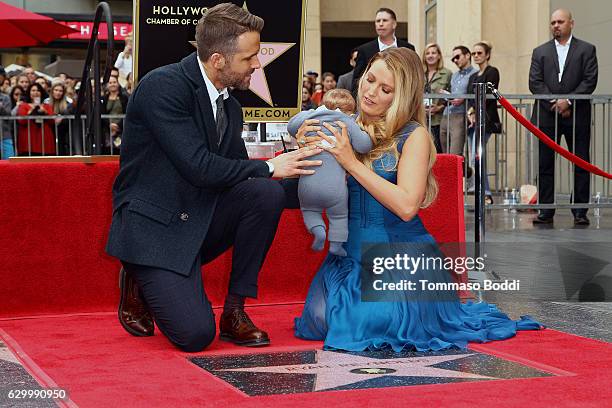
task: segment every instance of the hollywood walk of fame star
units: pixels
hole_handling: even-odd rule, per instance
[[[412,377],[429,377],[492,380],[497,378],[470,373],[432,367],[434,365],[471,356],[475,354],[444,355],[383,359],[329,351],[316,350],[316,363],[260,367],[239,368],[219,370],[226,372],[276,373],[289,374],[312,374],[316,375],[313,391],[321,391],[385,376]]]
[[[254,93],[271,106],[274,106],[271,94],[269,88],[264,68],[278,58],[297,43],[265,42],[260,43],[260,50],[258,54],[258,58],[262,66],[254,71],[251,77],[251,81],[248,89]],[[196,41],[189,41],[193,46],[197,47]]]

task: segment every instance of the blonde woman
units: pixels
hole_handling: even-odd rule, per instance
[[[68,98],[64,81],[60,77],[52,79],[51,90],[48,98],[44,102],[51,106],[54,115],[67,115],[72,113],[72,100]],[[59,117],[55,119],[56,132],[59,150],[58,155],[71,155],[71,149],[69,139],[69,120],[64,118]]]
[[[454,347],[466,347],[468,341],[484,341],[512,337],[518,329],[534,329],[541,326],[528,318],[518,323],[501,314],[495,306],[484,303],[462,305],[453,290],[379,291],[371,290],[376,279],[399,283],[404,279],[417,283],[422,279],[436,284],[452,282],[449,272],[435,265],[402,270],[388,266],[382,273],[376,259],[392,258],[396,255],[418,258],[444,257],[418,217],[419,209],[427,206],[436,198],[437,186],[431,170],[437,156],[432,140],[425,127],[425,110],[423,102],[424,78],[421,60],[413,51],[403,48],[391,48],[374,55],[358,85],[359,121],[372,138],[375,148],[369,153],[358,158],[352,150],[345,127],[338,121],[341,130],[322,122],[336,138],[333,148],[326,148],[349,173],[349,238],[345,246],[348,257],[328,255],[312,282],[302,316],[295,321],[295,334],[300,338],[325,341],[325,348],[359,351],[390,347],[397,352],[405,349],[436,350]],[[306,132],[320,129],[316,121],[304,122],[297,135],[298,140],[305,138],[307,142],[315,142],[316,137],[305,137]],[[377,244],[363,253],[366,244]],[[320,138],[332,141],[319,131]]]
[[[422,56],[422,61],[425,74],[425,93],[449,93],[452,73],[450,70],[444,67],[441,49],[438,44],[431,43],[426,46]],[[427,121],[438,153],[442,152],[440,137],[440,125],[442,118],[445,104],[443,99],[425,99],[425,112]]]

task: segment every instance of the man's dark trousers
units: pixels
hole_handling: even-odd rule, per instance
[[[575,139],[573,136],[573,127],[571,123],[557,124],[556,137],[555,136],[555,127],[544,126],[540,129],[559,144],[563,135],[568,146],[568,150],[584,160],[590,163],[590,155],[589,151],[590,143],[590,125],[588,121],[577,121],[575,129]],[[556,153],[542,142],[539,142],[539,203],[544,204],[549,204],[554,202],[555,178],[555,159]],[[582,168],[575,166],[573,196],[575,203],[588,203],[590,195],[590,173]],[[571,209],[574,216],[586,216],[587,210],[586,208]],[[556,210],[552,209],[540,210],[541,215],[546,218],[554,216]]]
[[[137,282],[160,330],[167,336],[172,343],[187,352],[200,351],[213,341],[216,329],[215,320],[211,305],[205,293],[202,280],[201,266],[213,260],[234,245],[229,288],[229,293],[249,297],[257,297],[257,282],[258,274],[275,235],[280,216],[285,205],[285,192],[277,181],[264,178],[252,178],[239,183],[220,194],[210,226],[200,252],[188,275],[184,276],[171,271],[123,262],[123,266],[132,274]]]

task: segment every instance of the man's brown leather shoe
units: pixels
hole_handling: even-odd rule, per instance
[[[119,277],[120,299],[118,313],[118,317],[121,324],[127,332],[133,335],[142,337],[147,336],[153,336],[154,332],[154,323],[153,318],[146,306],[144,301],[141,296],[139,288],[131,275],[122,267]]]
[[[223,313],[221,317],[219,326],[220,332],[219,336],[220,340],[231,342],[235,344],[250,347],[265,346],[271,344],[267,333],[257,328],[243,309],[236,308]]]

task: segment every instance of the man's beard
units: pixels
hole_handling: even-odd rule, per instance
[[[243,74],[237,73],[232,71],[229,65],[224,66],[219,75],[220,81],[227,87],[242,90],[247,90],[250,85],[250,80],[249,76],[255,71],[253,70],[248,73]]]

